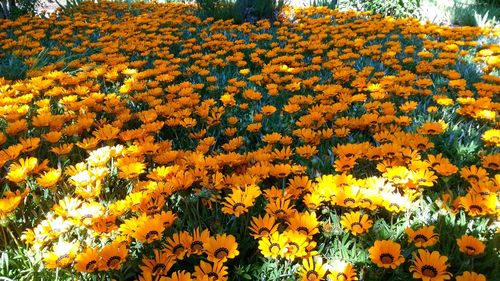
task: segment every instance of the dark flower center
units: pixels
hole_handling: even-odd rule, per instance
[[[472,180],[479,181],[479,177],[476,175],[473,174],[468,176],[467,175],[467,179]]]
[[[272,253],[278,253],[278,252],[280,249],[280,247],[278,243],[272,243],[269,247],[269,251]]]
[[[296,230],[301,233],[307,235],[308,235],[308,228],[303,226],[299,226],[301,227],[297,227]]]
[[[473,204],[472,206],[471,204],[469,208],[471,211],[475,210],[481,212],[483,211],[481,210],[483,210],[481,206]]]
[[[174,248],[173,246],[172,252],[176,255],[177,255],[184,251],[185,249],[183,245],[181,244],[176,245]]]
[[[214,272],[211,272],[207,273],[207,275],[209,278],[213,278],[218,279],[218,274]]]
[[[347,205],[351,205],[355,203],[355,200],[352,198],[347,198],[344,200],[344,204]]]
[[[97,265],[97,261],[95,260],[91,260],[93,261],[88,262],[85,268],[86,268],[87,271],[93,271],[95,270]]]
[[[68,254],[67,254],[63,254],[65,255],[61,255],[60,258],[59,256],[55,262],[57,264],[58,264],[63,260],[70,257],[69,256]]]
[[[146,240],[148,240],[153,237],[153,238],[157,238],[159,234],[159,232],[155,230],[151,230],[153,231],[149,231],[146,235],[145,238],[146,236]]]
[[[229,250],[227,248],[223,247],[220,247],[222,248],[218,248],[214,253],[214,256],[219,259],[222,259],[229,255]]]
[[[109,267],[114,267],[118,265],[120,263],[121,259],[119,256],[113,256],[111,257],[107,260],[106,265]]]
[[[384,253],[380,255],[380,259],[383,264],[389,264],[393,263],[394,259],[394,258],[391,254],[387,253]]]
[[[348,280],[348,276],[344,273],[340,272],[342,273],[338,273],[337,276],[337,280],[340,281],[346,281]]]
[[[203,242],[201,241],[195,241],[193,242],[192,242],[190,246],[192,251],[196,251],[195,252],[203,250]]]
[[[162,272],[166,269],[166,265],[162,263],[159,263],[155,265],[152,270],[153,274],[155,274],[164,273]]]
[[[358,230],[362,230],[363,228],[362,224],[359,222],[354,222],[352,223],[351,224],[351,229],[355,231]]]
[[[293,254],[297,252],[299,248],[299,245],[295,242],[289,242],[289,252],[291,252]]]
[[[309,280],[317,280],[319,277],[318,273],[314,270],[309,270],[306,274],[306,278]]]
[[[466,247],[467,254],[472,255],[476,252],[476,249],[474,247],[470,246],[466,246],[465,249]]]
[[[438,272],[437,272],[436,268],[430,265],[424,265],[421,270],[423,275],[427,277],[431,277],[432,278],[436,276],[437,276]]]
[[[235,204],[234,204],[232,209],[236,212],[239,208],[243,208],[243,210],[246,206],[242,203],[237,203]]]
[[[261,227],[258,232],[259,235],[265,236],[269,234],[270,232],[270,230],[266,227]]]
[[[428,239],[425,235],[419,234],[415,236],[414,239],[415,242],[419,242],[423,243],[428,241]]]

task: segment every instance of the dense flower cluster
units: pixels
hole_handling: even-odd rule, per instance
[[[275,261],[291,265],[302,280],[368,280],[392,270],[424,280],[486,280],[468,260],[482,257],[498,232],[500,174],[500,132],[498,128],[500,47],[489,40],[499,32],[468,27],[454,28],[422,24],[414,19],[395,19],[353,12],[340,12],[322,8],[288,9],[281,21],[238,24],[196,17],[194,6],[174,4],[104,4],[85,3],[71,16],[56,14],[47,19],[22,17],[15,21],[0,21],[1,58],[18,57],[29,67],[26,80],[12,81],[0,78],[0,158],[3,192],[0,199],[0,218],[2,225],[17,224],[23,229],[22,240],[43,255],[44,267],[75,270],[81,278],[122,270],[125,264],[131,264],[138,280],[226,280],[238,273],[232,260],[256,262]],[[29,205],[39,211],[31,226],[22,213]],[[462,219],[472,223],[459,229],[443,223]],[[356,255],[344,255],[343,248],[353,250]],[[475,223],[482,224],[482,229],[470,227]]]

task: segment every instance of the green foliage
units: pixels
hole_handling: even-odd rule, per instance
[[[6,18],[15,19],[22,15],[31,14],[35,14],[36,8],[40,1],[38,0],[0,0],[0,18]]]
[[[478,26],[482,27],[490,25],[497,25],[500,20],[500,5],[498,1],[477,1],[473,3],[465,3],[455,0],[453,5],[450,9],[450,22],[453,24],[463,26]]]
[[[25,78],[25,75],[28,68],[21,59],[14,55],[10,54],[4,57],[0,57],[0,76],[6,79],[11,80],[17,80]]]
[[[369,0],[350,0],[352,1],[347,1],[346,5],[355,8],[359,10],[368,11],[386,16],[390,16],[398,18],[413,17],[419,17],[420,15],[421,0],[403,0],[391,1]]]
[[[265,19],[274,20],[285,4],[284,0],[196,0],[197,3],[201,11],[202,16],[207,17],[212,17],[217,20],[227,20],[232,19],[237,23],[248,21],[249,22],[255,22],[261,19]]]
[[[327,7],[330,9],[336,9],[338,5],[338,0],[310,0],[309,5],[312,6],[318,7],[320,6]]]

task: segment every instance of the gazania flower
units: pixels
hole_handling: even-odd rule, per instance
[[[74,144],[72,143],[69,144],[61,144],[60,146],[51,148],[50,152],[51,151],[58,155],[66,155],[70,153],[74,146]]]
[[[93,132],[93,135],[99,140],[101,140],[106,141],[115,139],[120,131],[120,129],[118,128],[116,128],[109,124],[107,124],[105,125]]]
[[[76,256],[79,247],[79,243],[75,243],[62,241],[55,244],[53,252],[48,252],[43,255],[43,260],[47,268],[63,268],[68,266],[72,263]]]
[[[195,267],[194,277],[198,280],[203,280],[201,279],[205,276],[209,277],[209,280],[214,281],[226,281],[228,272],[227,271],[227,267],[221,262],[217,262],[211,263],[203,261],[200,261],[200,265]]]
[[[94,272],[98,270],[98,264],[101,257],[100,256],[99,250],[95,248],[88,248],[83,252],[78,254],[76,258],[76,262],[74,266],[77,271],[80,272]]]
[[[488,172],[484,169],[480,167],[479,168],[474,165],[473,165],[469,167],[465,167],[461,169],[460,174],[464,179],[472,183],[475,183],[485,181],[488,179]]]
[[[147,166],[143,163],[139,162],[134,162],[130,163],[127,163],[123,165],[119,165],[119,177],[125,179],[132,179],[136,178],[141,174],[143,173],[146,167]]]
[[[269,214],[273,215],[277,218],[279,219],[283,219],[289,217],[295,211],[290,205],[291,201],[284,198],[277,199],[279,200],[269,202],[269,203],[266,207],[266,212]]]
[[[316,281],[323,280],[327,270],[325,265],[323,263],[321,258],[316,259],[316,260],[311,257],[307,258],[309,259],[304,259],[303,262],[302,266],[300,269],[299,274],[301,278],[301,281]]]
[[[409,243],[414,243],[416,247],[422,248],[426,248],[427,247],[432,246],[437,243],[439,239],[439,235],[434,232],[434,230],[435,226],[422,226],[422,227],[414,231],[413,229],[409,228],[408,227],[405,231],[409,238]]]
[[[358,211],[359,212],[353,212],[347,213],[342,216],[341,223],[344,228],[345,229],[349,231],[354,235],[357,235],[365,233],[372,227],[373,223],[373,222],[369,217],[367,214],[362,214]]]
[[[8,191],[4,192],[3,196],[0,200],[0,220],[3,220],[16,209],[29,192],[30,190],[28,187],[22,194],[18,189],[15,193]]]
[[[457,239],[457,243],[461,252],[466,254],[470,256],[475,256],[481,254],[485,251],[485,244],[477,238],[473,236],[467,235],[463,235],[461,238]]]
[[[174,271],[170,277],[163,277],[162,276],[161,281],[191,281],[193,280],[191,274],[191,273],[184,271],[176,271],[175,273]]]
[[[258,247],[261,252],[263,256],[268,257],[276,258],[284,256],[287,251],[286,245],[287,247],[288,238],[277,231],[266,237],[262,237],[259,243]]]
[[[486,200],[491,197],[482,196],[479,194],[468,193],[464,196],[458,198],[459,202],[458,206],[465,209],[465,210],[470,216],[474,217],[488,214],[493,213],[496,207],[496,200]]]
[[[490,129],[486,131],[485,131],[482,136],[483,142],[484,140],[486,144],[492,146],[500,146],[500,130],[498,129]]]
[[[226,202],[223,202],[224,207],[222,207],[222,211],[227,214],[234,214],[237,218],[242,214],[247,212],[250,207],[253,206],[255,200],[261,193],[260,188],[254,185],[255,188],[248,187],[243,190],[238,188],[234,188],[232,194],[226,197]]]
[[[445,270],[448,268],[446,263],[448,259],[446,256],[441,256],[439,252],[437,251],[430,252],[424,249],[419,249],[418,253],[413,253],[414,260],[412,261],[414,265],[411,265],[409,269],[413,274],[413,278],[417,279],[421,279],[424,281],[440,281],[447,280],[451,279],[451,274]]]
[[[485,275],[474,272],[465,271],[462,275],[456,276],[456,281],[486,281],[487,279]]]
[[[154,252],[154,258],[151,259],[145,258],[142,261],[144,265],[139,266],[142,272],[142,276],[147,276],[156,277],[164,275],[168,272],[175,263],[175,256],[166,251],[155,249]],[[156,279],[151,279],[154,280]]]
[[[189,255],[190,253],[190,248],[192,240],[192,238],[189,234],[188,232],[184,231],[183,232],[179,232],[172,235],[174,236],[168,238],[166,242],[165,249],[172,254],[179,260],[180,260],[184,259],[185,255]]]
[[[190,247],[191,254],[195,254],[200,255],[204,250],[204,245],[209,241],[210,237],[210,233],[209,229],[205,229],[201,233],[199,228],[196,228],[193,233],[192,240]]]
[[[288,240],[286,248],[286,252],[284,253],[284,257],[292,260],[303,257],[307,255],[307,248],[309,245],[308,236],[302,233],[295,231],[287,231],[282,234],[288,238]]]
[[[38,184],[43,187],[46,188],[51,188],[56,185],[61,175],[61,170],[57,169],[52,169],[45,173],[41,176],[36,179]]]
[[[99,270],[103,271],[112,270],[117,270],[121,268],[121,264],[125,261],[128,256],[128,250],[126,246],[118,242],[112,242],[112,243],[102,248],[100,255],[101,255],[101,259],[99,263]]]
[[[328,277],[331,281],[354,281],[358,280],[357,275],[356,269],[353,266],[353,265],[344,261],[339,260],[335,260],[331,266],[330,265]]]
[[[299,213],[297,212],[288,219],[288,228],[292,230],[297,231],[311,238],[315,234],[319,232],[319,223],[316,217],[316,213],[314,212],[308,213],[310,212]]]
[[[139,228],[131,235],[139,241],[145,243],[151,243],[162,238],[165,227],[162,221],[161,220],[152,218],[153,219],[149,219],[140,225]]]
[[[251,234],[254,238],[258,239],[263,237],[267,237],[271,235],[275,232],[276,232],[278,228],[278,224],[276,224],[276,219],[268,214],[265,214],[264,217],[259,216],[257,217],[252,217],[252,221],[250,226],[249,229],[250,229],[252,233]]]
[[[225,262],[229,259],[231,259],[239,255],[239,251],[237,250],[238,244],[234,236],[225,234],[221,234],[213,238],[213,237],[206,243],[205,247],[205,251],[208,256],[208,260],[214,262]]]
[[[376,240],[373,246],[368,250],[370,254],[370,260],[374,263],[379,267],[390,268],[394,269],[404,262],[404,258],[401,254],[401,248],[400,244],[390,240]]]

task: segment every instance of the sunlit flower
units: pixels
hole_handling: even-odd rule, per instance
[[[411,265],[409,269],[413,274],[413,278],[417,279],[421,279],[425,281],[442,281],[451,279],[451,274],[446,271],[448,257],[439,255],[441,254],[437,251],[433,251],[432,253],[428,251],[423,249],[419,249],[417,253],[413,253],[414,258],[412,261],[413,265]]]
[[[370,254],[370,260],[374,263],[379,267],[388,268],[394,269],[404,262],[404,258],[401,254],[401,245],[393,241],[389,240],[376,240],[373,246],[368,250]]]

